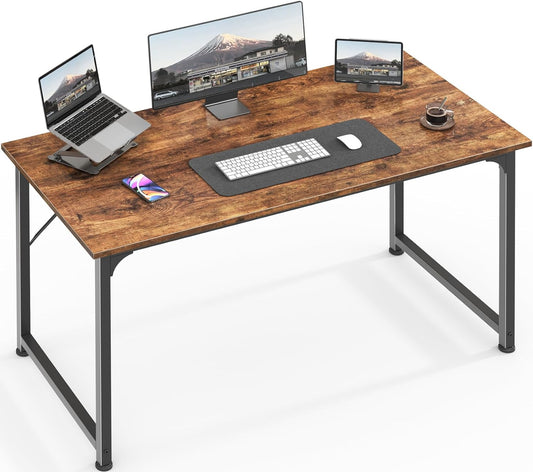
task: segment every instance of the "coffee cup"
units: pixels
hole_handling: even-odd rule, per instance
[[[427,122],[433,125],[443,125],[449,120],[447,119],[453,118],[454,114],[453,110],[448,110],[443,104],[442,107],[440,102],[431,102],[426,105],[426,118]]]

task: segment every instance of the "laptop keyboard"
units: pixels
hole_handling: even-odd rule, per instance
[[[127,112],[123,109],[103,96],[55,129],[54,130],[78,146],[82,144],[112,123]]]

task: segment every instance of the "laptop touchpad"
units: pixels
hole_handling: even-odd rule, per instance
[[[135,134],[121,124],[116,122],[115,122],[97,134],[93,139],[94,139],[108,148],[113,151],[117,150],[129,141],[135,137]]]

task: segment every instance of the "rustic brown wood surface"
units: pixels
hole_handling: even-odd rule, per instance
[[[404,86],[400,87],[382,87],[379,94],[355,92],[355,85],[334,82],[332,66],[311,71],[305,76],[241,91],[238,97],[251,109],[251,114],[220,122],[203,108],[203,100],[155,111],[150,109],[138,113],[153,126],[137,138],[138,147],[129,151],[95,177],[48,161],[47,157],[63,145],[59,139],[48,133],[2,144],[2,149],[94,259],[137,249],[377,187],[482,160],[531,145],[531,141],[405,52]],[[365,118],[401,147],[402,153],[393,156],[232,197],[220,197],[188,166],[188,159],[354,118]],[[451,130],[433,131],[423,128],[419,122],[426,103],[445,98],[449,108],[455,110],[456,124]],[[121,184],[121,179],[140,171],[169,191],[170,197],[152,204],[143,201]]]

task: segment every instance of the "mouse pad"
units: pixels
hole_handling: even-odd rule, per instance
[[[264,141],[191,159],[188,164],[221,196],[232,196],[307,177],[353,165],[397,154],[401,151],[400,147],[367,121],[362,119],[354,119],[290,135]],[[329,157],[314,160],[252,176],[232,181],[228,180],[215,164],[217,161],[258,151],[310,138],[314,138],[330,153]],[[346,134],[355,134],[363,144],[359,150],[349,150],[337,137]]]

